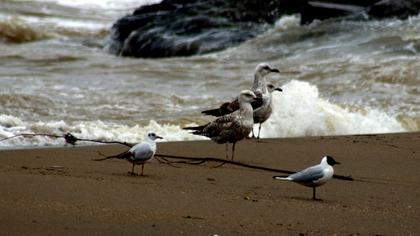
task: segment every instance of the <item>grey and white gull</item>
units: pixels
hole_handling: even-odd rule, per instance
[[[254,122],[259,124],[259,130],[257,138],[259,139],[260,136],[261,124],[265,122],[270,116],[272,112],[272,98],[270,90],[267,87],[266,76],[271,73],[279,73],[278,69],[272,67],[266,63],[261,63],[255,68],[254,79],[253,84],[250,90],[254,92],[258,99],[251,104],[254,110],[253,116]],[[215,116],[222,116],[233,112],[238,109],[238,105],[237,101],[233,100],[233,101],[222,104],[219,108],[202,111],[203,114]],[[277,89],[278,91],[282,91],[281,89]]]
[[[238,99],[239,109],[231,113],[218,118],[213,121],[201,126],[189,127],[185,127],[184,129],[193,131],[193,134],[207,137],[219,144],[226,143],[226,158],[228,158],[228,143],[232,143],[232,149],[231,160],[234,160],[234,155],[236,142],[248,137],[253,128],[253,109],[251,103],[257,98],[253,91],[248,90],[244,90],[239,94]]]
[[[114,158],[126,160],[132,164],[132,169],[130,173],[132,175],[136,175],[134,171],[135,165],[141,165],[141,171],[140,175],[143,176],[144,174],[144,164],[148,161],[153,158],[156,152],[157,147],[156,146],[156,139],[164,139],[153,132],[150,132],[145,135],[143,142],[137,144],[132,147],[127,151],[120,154],[100,159],[94,159],[100,161]]]
[[[269,93],[274,93],[272,92],[277,91],[281,92],[284,91],[280,88],[282,87],[277,87],[272,83],[268,82],[267,85],[267,89]]]
[[[313,195],[312,199],[316,200],[316,188],[324,184],[333,177],[334,173],[333,166],[340,163],[335,160],[330,156],[324,156],[321,161],[320,164],[309,167],[299,172],[292,174],[288,176],[273,176],[274,179],[291,181],[308,187],[312,187],[313,191]]]

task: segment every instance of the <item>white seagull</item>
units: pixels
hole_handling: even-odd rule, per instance
[[[253,127],[253,109],[251,104],[257,97],[252,91],[248,90],[242,90],[238,98],[239,109],[232,113],[222,116],[211,122],[201,126],[191,127],[186,127],[183,129],[189,130],[193,130],[193,134],[205,136],[217,143],[220,144],[226,143],[226,158],[228,158],[228,153],[227,151],[228,143],[232,143],[232,153],[231,158],[233,161],[234,157],[235,145],[238,141],[248,137]]]
[[[284,91],[280,88],[282,87],[277,87],[272,83],[268,82],[270,83],[267,83],[267,89],[269,92],[270,93],[271,93],[275,91],[283,92],[281,91]]]
[[[267,120],[270,116],[272,112],[272,100],[271,93],[267,87],[267,83],[265,79],[266,76],[271,73],[279,73],[279,70],[271,67],[266,63],[261,63],[256,67],[255,71],[253,84],[250,90],[255,93],[258,99],[256,102],[252,103],[252,106],[254,110],[253,116],[254,120],[254,123],[259,123],[259,131],[261,128],[261,124]],[[238,109],[236,100],[222,104],[219,108],[202,111],[203,114],[215,116],[222,116],[233,112]],[[275,90],[282,91],[281,89],[277,89]],[[258,137],[259,139],[259,132]]]
[[[305,186],[313,188],[313,199],[316,200],[316,187],[320,186],[324,184],[333,177],[334,171],[332,166],[340,163],[336,161],[330,156],[324,156],[322,159],[320,164],[313,166],[307,168],[299,172],[292,174],[288,176],[273,176],[274,179],[292,181]]]
[[[127,151],[120,154],[100,159],[94,159],[100,161],[115,158],[127,160],[128,162],[132,163],[132,170],[130,173],[131,175],[135,175],[134,170],[135,165],[140,165],[142,166],[140,175],[143,176],[144,166],[145,162],[153,158],[156,152],[156,139],[164,139],[152,132],[150,132],[145,135],[143,142],[137,144],[132,147]]]

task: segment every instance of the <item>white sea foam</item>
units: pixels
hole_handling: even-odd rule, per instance
[[[131,12],[140,6],[152,4],[160,2],[161,0],[93,0],[40,0],[46,4],[57,4],[66,7],[79,9],[83,12],[89,12],[90,16],[86,17],[82,12],[80,15],[75,14],[71,19],[67,16],[62,16],[60,12],[50,12],[49,7],[38,9],[39,17],[37,14],[17,15],[13,12],[0,12],[0,23],[14,18],[16,22],[35,32],[41,32],[46,35],[60,35],[64,29],[65,30],[77,32],[82,31],[93,31],[108,30],[117,19]],[[52,13],[47,17],[42,15],[47,13]]]
[[[160,136],[164,137],[164,141],[174,141],[197,140],[204,138],[195,136],[184,130],[180,126],[167,124],[160,124],[153,120],[146,126],[138,126],[140,125],[131,126],[108,123],[100,121],[78,122],[73,124],[69,124],[63,121],[41,122],[26,122],[16,117],[8,115],[0,115],[0,139],[23,133],[39,133],[61,135],[65,133],[70,132],[78,138],[87,139],[93,139],[107,141],[123,141],[133,143],[141,141],[146,133],[150,131],[156,132]],[[57,139],[40,136],[28,137],[20,137],[7,140],[0,142],[0,146],[4,146],[51,145],[65,145],[64,139]]]
[[[274,92],[273,97],[274,107],[272,117],[262,125],[261,137],[285,137],[331,135],[402,132],[407,131],[397,119],[396,117],[379,110],[363,108],[348,110],[323,98],[320,94],[317,87],[307,82],[293,80],[282,87],[283,93]],[[101,121],[84,121],[69,123],[64,121],[36,122],[26,122],[17,117],[6,115],[0,115],[0,139],[22,133],[44,133],[62,135],[68,131],[80,138],[104,140],[122,141],[134,143],[141,141],[146,132],[153,131],[166,138],[162,141],[174,141],[197,140],[206,138],[193,135],[182,129],[179,125],[161,124],[152,120],[145,126],[136,125],[132,126]],[[40,136],[32,138],[27,137],[12,139],[0,142],[0,146],[47,145],[64,145],[64,139],[52,139]]]
[[[401,132],[406,131],[395,117],[384,112],[369,108],[357,109],[360,111],[350,111],[321,97],[317,87],[307,82],[293,80],[282,87],[283,93],[273,93],[273,100],[274,106],[273,113],[269,120],[262,125],[261,137],[284,137],[307,136],[330,135],[380,133]]]
[[[158,3],[162,1],[160,0],[44,0],[47,2],[54,2],[61,5],[66,6],[68,6],[80,8],[88,8],[95,7],[95,8],[99,7],[104,9],[105,10],[111,10],[119,9],[124,8],[122,9],[129,8],[136,8],[140,6],[149,4]]]
[[[300,16],[298,15],[285,15],[278,19],[275,23],[275,29],[279,30],[285,30],[294,27],[299,27],[300,25]]]

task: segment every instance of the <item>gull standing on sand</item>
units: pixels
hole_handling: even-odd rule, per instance
[[[212,140],[217,143],[220,144],[226,143],[226,158],[228,158],[228,143],[232,143],[232,151],[231,160],[234,160],[235,143],[247,137],[251,131],[253,127],[253,110],[251,104],[257,97],[252,91],[248,90],[242,90],[238,98],[239,109],[231,113],[218,118],[215,120],[205,125],[194,127],[187,127],[183,129],[189,130],[193,130],[193,134],[209,137]]]
[[[330,156],[324,156],[322,159],[320,164],[313,166],[307,168],[299,172],[292,174],[288,176],[273,176],[274,179],[292,181],[305,186],[313,188],[313,198],[311,199],[317,200],[316,195],[316,187],[320,186],[324,184],[333,177],[334,171],[332,166],[340,163],[336,161]]]
[[[132,170],[130,173],[131,175],[135,175],[134,170],[135,165],[142,165],[140,176],[143,176],[144,166],[145,162],[153,158],[156,152],[156,139],[164,139],[152,132],[150,132],[145,135],[143,143],[139,143],[130,148],[129,150],[120,154],[100,159],[94,159],[98,161],[115,158],[127,160],[128,162],[132,163]]]
[[[267,120],[270,116],[272,112],[272,98],[271,94],[267,88],[267,83],[265,78],[268,74],[273,73],[279,73],[279,70],[271,67],[266,63],[260,63],[255,70],[253,86],[252,85],[251,89],[259,99],[252,104],[254,111],[253,115],[254,123],[259,123],[259,130],[257,138],[259,139],[260,136],[261,124]],[[233,101],[222,104],[219,108],[215,109],[207,110],[202,112],[203,114],[215,116],[222,116],[233,112],[238,109],[237,101]],[[282,91],[281,89],[278,91]]]

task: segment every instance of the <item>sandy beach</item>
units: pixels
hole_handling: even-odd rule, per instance
[[[335,174],[354,177],[355,181],[332,180],[318,189],[317,194],[323,201],[313,201],[311,189],[292,183],[271,179],[277,173],[240,167],[227,164],[218,168],[212,168],[216,163],[197,165],[176,164],[177,168],[154,160],[145,166],[145,176],[129,176],[130,164],[121,160],[91,161],[99,156],[98,151],[110,155],[126,150],[125,146],[111,145],[36,148],[0,151],[0,230],[3,235],[250,235],[420,235],[420,133],[401,133],[399,134],[314,137],[302,138],[266,139],[259,143],[255,140],[246,140],[237,145],[236,161],[261,166],[296,171],[319,162],[323,154],[331,155],[342,164],[335,167]],[[207,156],[224,158],[224,145],[218,145],[210,141],[158,143],[158,154],[202,157]]]

